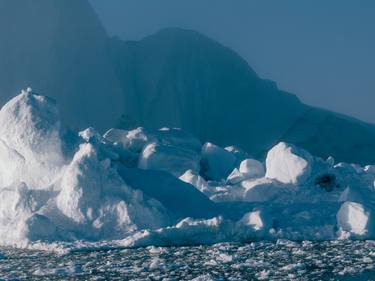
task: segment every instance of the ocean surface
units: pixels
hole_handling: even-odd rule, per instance
[[[12,248],[0,248],[0,280],[190,280],[196,278],[195,280],[375,280],[375,241],[365,241],[295,242],[280,240],[275,242],[261,241],[247,244],[229,243],[223,243],[212,245],[189,246],[183,247],[151,247],[131,249],[125,249],[71,250],[65,253],[60,253],[45,251],[10,249]]]

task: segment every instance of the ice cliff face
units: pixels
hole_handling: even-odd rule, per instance
[[[1,105],[17,94],[20,88],[32,85],[37,92],[47,94],[59,101],[61,118],[69,127],[83,129],[92,125],[103,133],[105,129],[115,126],[125,129],[140,127],[153,130],[163,127],[179,127],[195,135],[203,142],[209,141],[224,147],[231,144],[241,147],[254,156],[265,156],[268,150],[282,140],[306,149],[315,155],[323,157],[334,156],[337,160],[364,164],[375,163],[375,131],[374,126],[337,114],[304,105],[293,95],[279,90],[274,82],[262,79],[249,67],[247,63],[231,50],[196,32],[171,28],[136,42],[126,42],[108,37],[102,25],[86,0],[37,0],[33,1],[3,0],[0,4],[0,95]],[[195,170],[196,159],[190,159],[190,168]],[[154,149],[163,149],[162,145]],[[152,164],[152,158],[147,165]]]
[[[231,50],[196,32],[173,28],[165,30],[146,38],[139,42],[122,42],[118,40],[113,40],[113,56],[116,69],[129,102],[126,111],[137,123],[143,126],[156,129],[164,126],[171,127],[180,127],[198,136],[203,140],[211,140],[225,146],[236,142],[239,146],[249,149],[251,153],[257,153],[273,144],[303,112],[304,108],[295,96],[278,90],[275,83],[266,80],[260,79],[247,63]]]
[[[67,129],[60,120],[56,102],[50,98],[36,94],[29,88],[9,101],[0,111],[0,244],[22,247],[59,242],[84,243],[96,243],[117,246],[180,245],[229,241],[250,241],[254,239],[328,239],[345,238],[366,239],[375,237],[374,217],[375,207],[375,167],[369,165],[364,167],[355,164],[335,163],[333,157],[325,160],[313,156],[301,148],[281,142],[268,151],[265,162],[250,158],[246,152],[234,147],[223,148],[212,143],[203,144],[192,135],[179,129],[148,130],[143,128],[132,130],[111,129],[102,136],[92,127],[80,132]]]
[[[125,100],[114,73],[108,50],[108,38],[105,31],[89,3],[85,0],[68,0],[64,1],[54,0],[37,0],[33,1],[13,0],[5,0],[0,2],[0,37],[2,43],[0,47],[0,101],[2,105],[9,99],[17,94],[20,88],[32,85],[37,92],[48,93],[60,101],[60,108],[63,119],[72,127],[83,128],[92,125],[104,130],[109,124],[113,124],[123,112]]]
[[[161,31],[138,42],[126,42],[116,39],[112,40],[112,54],[115,67],[128,101],[126,126],[132,118],[137,124],[154,129],[164,126],[173,127],[180,127],[194,134],[204,141],[209,140],[224,146],[234,143],[256,156],[264,155],[267,150],[280,141],[290,142],[309,150],[314,154],[325,158],[332,154],[337,160],[361,163],[375,163],[375,130],[373,126],[348,117],[302,104],[294,95],[279,90],[274,82],[262,79],[250,68],[246,62],[231,50],[196,32],[173,28]]]

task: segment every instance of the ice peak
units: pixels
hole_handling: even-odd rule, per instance
[[[23,94],[23,95],[32,93],[33,91],[31,87],[26,87],[28,88],[24,89],[21,90],[21,94]]]

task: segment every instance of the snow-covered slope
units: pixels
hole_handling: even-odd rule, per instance
[[[66,129],[60,120],[56,103],[53,99],[33,93],[29,88],[8,102],[0,111],[0,244],[21,247],[51,247],[69,242],[74,245],[101,246],[181,245],[230,241],[251,241],[255,239],[310,239],[314,240],[344,238],[366,239],[375,238],[374,214],[375,210],[375,167],[341,163],[336,164],[333,158],[322,160],[295,146],[285,143],[279,143],[268,152],[265,163],[250,158],[246,152],[240,152],[232,147],[224,149],[211,143],[202,144],[190,134],[178,129],[147,130],[140,128],[130,131],[111,129],[102,137],[93,127],[80,132]],[[190,163],[192,156],[199,158],[193,169],[184,163]],[[149,159],[158,159],[149,165],[143,165]],[[163,148],[149,150],[150,145]],[[183,165],[174,165],[180,161]]]

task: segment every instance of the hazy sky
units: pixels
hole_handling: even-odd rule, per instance
[[[109,34],[118,36],[124,39],[139,39],[166,27],[179,27],[197,30],[233,49],[246,59],[255,71],[262,77],[276,81],[281,89],[297,94],[304,102],[351,115],[375,123],[375,0],[317,0],[313,1],[289,0],[162,0],[91,0],[97,12],[105,24]]]

